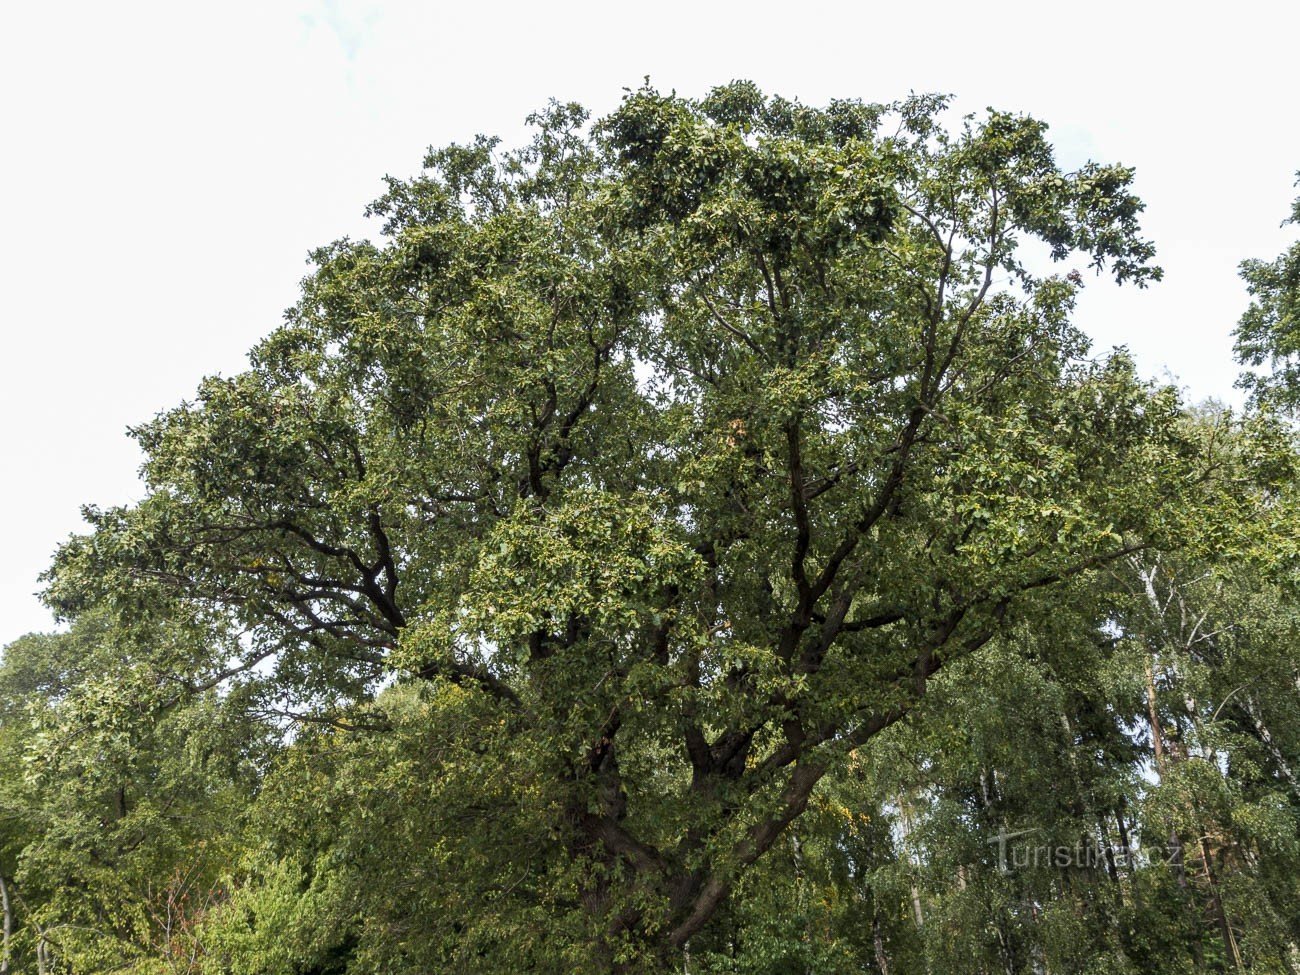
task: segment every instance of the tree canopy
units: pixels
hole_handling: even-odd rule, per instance
[[[1300,406],[1300,241],[1296,241],[1273,261],[1247,260],[1241,264],[1241,274],[1253,300],[1239,323],[1235,334],[1237,355],[1244,364],[1255,367],[1268,365],[1268,373],[1251,372],[1243,375],[1241,385],[1252,392],[1256,399],[1292,411]],[[1286,223],[1300,222],[1300,198],[1296,199],[1291,217]]]
[[[954,120],[943,97],[808,107],[735,82],[696,100],[641,87],[605,119],[557,102],[532,118],[533,141],[510,151],[491,138],[429,152],[419,177],[390,181],[369,212],[383,224],[377,241],[340,240],[316,252],[299,300],[236,376],[205,379],[194,398],[130,431],[145,453],[143,501],[85,512],[92,530],[61,547],[47,576],[47,599],[71,628],[11,645],[0,670],[0,749],[25,771],[0,780],[0,871],[22,895],[12,950],[50,970],[106,971],[115,957],[139,972],[696,971],[1188,971],[1182,965],[1294,970],[1300,708],[1287,634],[1294,634],[1294,443],[1270,415],[1189,409],[1174,389],[1143,380],[1123,351],[1097,356],[1069,319],[1086,274],[1141,287],[1160,278],[1127,167],[1060,168],[1041,121],[996,111]],[[1009,871],[988,839],[1022,823],[1098,852],[1095,860]],[[1289,320],[1271,285],[1286,269],[1247,266],[1258,300],[1239,331],[1246,361]]]

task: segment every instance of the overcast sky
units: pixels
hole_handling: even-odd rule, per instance
[[[138,454],[123,429],[186,397],[204,374],[239,370],[248,347],[276,325],[295,294],[308,249],[341,236],[371,233],[360,212],[380,192],[382,175],[414,173],[427,145],[466,140],[481,131],[519,139],[524,116],[553,96],[605,111],[647,74],[660,87],[695,95],[731,78],[752,78],[766,90],[818,104],[836,96],[889,101],[912,90],[954,92],[962,109],[1001,108],[1029,112],[1049,122],[1063,160],[1133,164],[1167,279],[1146,293],[1090,281],[1077,319],[1102,347],[1126,343],[1150,375],[1173,374],[1193,398],[1234,399],[1230,332],[1246,301],[1235,267],[1246,256],[1275,256],[1296,231],[1282,228],[1300,159],[1295,52],[1300,6],[1289,3],[1176,4],[1172,3],[613,3],[375,3],[371,2],[59,3],[4,3],[0,17],[0,394],[5,423],[0,572],[0,643],[52,623],[32,593],[55,545],[80,526],[79,505],[123,503],[139,496]]]

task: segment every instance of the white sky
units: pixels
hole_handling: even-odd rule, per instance
[[[1200,6],[1183,3],[679,3],[389,3],[299,0],[208,3],[8,2],[0,8],[0,399],[6,439],[1,490],[0,643],[51,622],[31,592],[56,543],[79,527],[81,503],[115,504],[138,497],[137,452],[122,431],[190,394],[201,375],[241,369],[244,354],[293,300],[307,250],[341,236],[369,233],[360,211],[379,193],[383,174],[412,175],[427,145],[466,140],[480,130],[518,140],[524,116],[554,95],[604,112],[648,73],[658,86],[696,95],[730,78],[753,78],[763,89],[817,104],[835,96],[888,101],[911,90],[953,92],[964,111],[992,105],[1048,120],[1064,160],[1134,164],[1167,280],[1145,293],[1091,281],[1077,319],[1102,346],[1128,343],[1148,374],[1175,374],[1193,396],[1235,399],[1229,334],[1246,301],[1235,267],[1244,256],[1273,257],[1296,232],[1277,226],[1289,210],[1300,152],[1294,46],[1300,31],[1300,4],[1244,2]]]

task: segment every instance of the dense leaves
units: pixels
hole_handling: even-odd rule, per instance
[[[1296,242],[1272,261],[1250,260],[1241,263],[1241,273],[1253,301],[1236,329],[1236,352],[1243,364],[1253,367],[1268,366],[1267,372],[1252,371],[1243,375],[1241,385],[1252,392],[1256,400],[1292,411],[1300,405],[1300,242]],[[1300,222],[1300,199],[1297,199],[1292,216],[1286,223]]]
[[[194,398],[131,431],[145,453],[143,501],[86,513],[92,530],[58,550],[46,595],[71,628],[12,645],[0,671],[1,874],[20,896],[12,956],[50,970],[165,972],[1142,971],[1294,965],[1298,676],[1285,648],[1294,624],[1294,468],[1291,432],[1267,417],[1194,412],[1118,354],[1095,357],[1069,319],[1085,268],[1140,287],[1159,278],[1124,167],[1058,168],[1042,122],[997,111],[952,122],[944,98],[807,107],[734,82],[697,101],[643,87],[604,120],[559,103],[534,117],[534,141],[512,152],[487,139],[431,152],[418,178],[392,181],[372,209],[382,236],[322,247],[287,321],[254,349],[245,373],[205,380]],[[1003,833],[1023,829],[1090,857],[1009,869]],[[1041,274],[1044,253],[1066,273]]]

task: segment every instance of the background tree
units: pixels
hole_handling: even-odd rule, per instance
[[[1268,373],[1252,372],[1243,375],[1238,385],[1250,391],[1257,402],[1269,403],[1293,412],[1300,404],[1300,242],[1295,242],[1273,261],[1248,260],[1241,263],[1241,273],[1252,299],[1235,332],[1237,357],[1242,364],[1252,367],[1269,366]],[[1291,217],[1286,223],[1300,222],[1300,199],[1298,197]]]
[[[0,777],[0,812],[6,820],[3,868],[17,909],[12,954],[16,971],[99,971],[138,965],[165,965],[139,971],[197,972],[199,946],[190,935],[205,909],[223,897],[220,878],[236,852],[234,828],[253,795],[268,743],[265,734],[250,725],[237,696],[187,695],[178,687],[179,661],[194,650],[185,643],[197,638],[204,654],[213,648],[200,634],[152,625],[124,632],[97,613],[88,613],[67,633],[23,638],[6,648],[0,674],[0,737],[3,741],[4,775]]]

